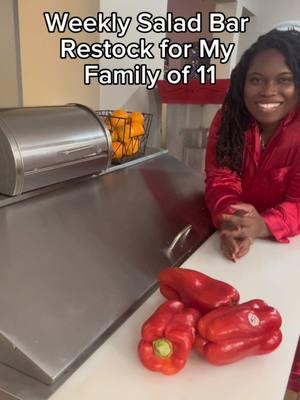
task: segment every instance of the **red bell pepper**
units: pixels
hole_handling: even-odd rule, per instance
[[[186,308],[182,302],[175,300],[170,300],[162,304],[145,322],[142,327],[142,338],[139,343],[138,348],[139,357],[145,367],[153,371],[157,371],[167,375],[171,375],[176,373],[183,368],[192,349],[195,338],[196,328],[196,324],[200,317],[200,313],[196,310],[191,308]]]
[[[176,299],[181,301],[187,306],[195,308],[199,310],[203,314],[221,306],[234,304],[238,303],[240,296],[238,291],[233,287],[225,282],[214,279],[200,272],[189,269],[171,267],[165,269],[159,273],[158,280],[162,295],[168,299]]]
[[[252,300],[242,304],[231,306],[226,306],[212,311],[199,320],[197,326],[198,333],[193,347],[206,358],[211,364],[220,365],[231,363],[239,360],[247,356],[265,354],[270,353],[278,347],[282,339],[280,328],[282,320],[280,315],[277,310],[269,306],[262,300]]]

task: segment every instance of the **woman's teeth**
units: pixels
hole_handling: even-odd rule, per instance
[[[257,103],[258,107],[264,110],[273,110],[280,106],[281,103]]]

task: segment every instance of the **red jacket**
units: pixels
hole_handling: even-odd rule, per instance
[[[281,242],[288,242],[287,237],[300,233],[300,108],[287,115],[280,125],[277,131],[269,142],[263,151],[261,147],[259,129],[255,121],[245,133],[245,140],[243,156],[242,178],[235,172],[227,168],[219,167],[216,162],[216,141],[221,118],[221,112],[217,112],[210,129],[206,159],[206,187],[205,198],[214,223],[218,227],[220,213],[231,212],[229,205],[241,202],[250,203],[259,211],[264,220],[275,239]]]

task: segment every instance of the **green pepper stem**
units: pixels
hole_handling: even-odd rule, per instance
[[[164,358],[170,358],[173,353],[173,347],[172,343],[168,340],[164,338],[159,338],[161,339],[154,340],[152,344],[154,353],[159,357]]]

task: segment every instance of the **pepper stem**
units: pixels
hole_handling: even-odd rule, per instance
[[[164,338],[159,338],[161,339],[154,340],[152,344],[155,355],[162,358],[170,358],[173,353],[173,347],[172,343],[168,340]]]

